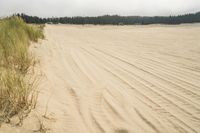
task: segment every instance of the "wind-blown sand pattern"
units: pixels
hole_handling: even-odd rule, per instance
[[[146,26],[99,26],[47,25],[45,29],[46,40],[35,49],[35,54],[39,57],[41,70],[44,75],[44,79],[41,84],[41,93],[38,100],[38,108],[43,112],[47,111],[46,116],[49,118],[50,132],[61,133],[200,133],[200,24],[193,25],[165,26],[158,25]]]

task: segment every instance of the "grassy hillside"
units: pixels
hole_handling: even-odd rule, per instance
[[[33,104],[34,92],[34,82],[30,76],[29,72],[33,67],[35,63],[34,57],[28,52],[29,46],[31,41],[37,42],[39,38],[45,38],[42,31],[42,27],[32,25],[28,25],[20,18],[16,17],[6,18],[7,19],[0,20],[0,122],[8,122],[11,117],[20,113],[22,113],[26,110],[30,109],[34,103]]]

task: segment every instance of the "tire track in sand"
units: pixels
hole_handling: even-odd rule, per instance
[[[146,26],[137,27],[131,26],[122,26],[118,27],[110,26],[84,26],[62,25],[46,25],[45,32],[47,41],[36,49],[36,54],[38,54],[41,61],[41,69],[48,78],[44,82],[46,90],[40,96],[38,104],[42,105],[45,97],[49,97],[46,92],[52,92],[52,98],[49,104],[48,111],[53,114],[56,120],[53,124],[51,132],[88,133],[122,133],[196,133],[200,132],[200,88],[199,77],[200,73],[198,68],[200,63],[198,59],[200,55],[199,53],[192,53],[192,51],[197,51],[200,47],[198,43],[200,40],[196,35],[200,34],[200,27],[191,25],[186,28],[183,26]]]

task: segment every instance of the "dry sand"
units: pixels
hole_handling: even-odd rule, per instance
[[[47,132],[62,133],[200,133],[200,24],[192,25],[166,26],[159,25],[143,26],[94,26],[88,25],[84,26],[66,25],[47,25],[45,29],[46,39],[39,45],[34,50],[40,61],[40,68],[44,76],[40,86],[41,93],[39,95],[37,108],[38,112],[45,115],[44,121],[46,128],[51,128]]]
[[[200,24],[194,25],[168,26],[160,26],[156,25],[150,26],[86,26],[58,25],[60,26],[48,25],[45,30],[47,40],[36,50],[38,56],[41,62],[41,68],[46,78],[45,82],[41,88],[45,89],[44,93],[39,96],[39,104],[44,107],[48,104],[47,115],[53,119],[52,126],[52,131],[58,133],[128,133],[157,133],[161,132],[165,133],[186,132],[195,133],[200,132]]]

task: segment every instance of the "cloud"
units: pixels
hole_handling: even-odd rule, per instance
[[[199,11],[200,7],[200,0],[0,0],[0,16],[4,16],[9,15],[15,13],[26,13],[31,15],[35,15],[43,17],[60,16],[94,16],[107,14],[130,15],[140,15],[144,16],[157,15],[173,15]]]

